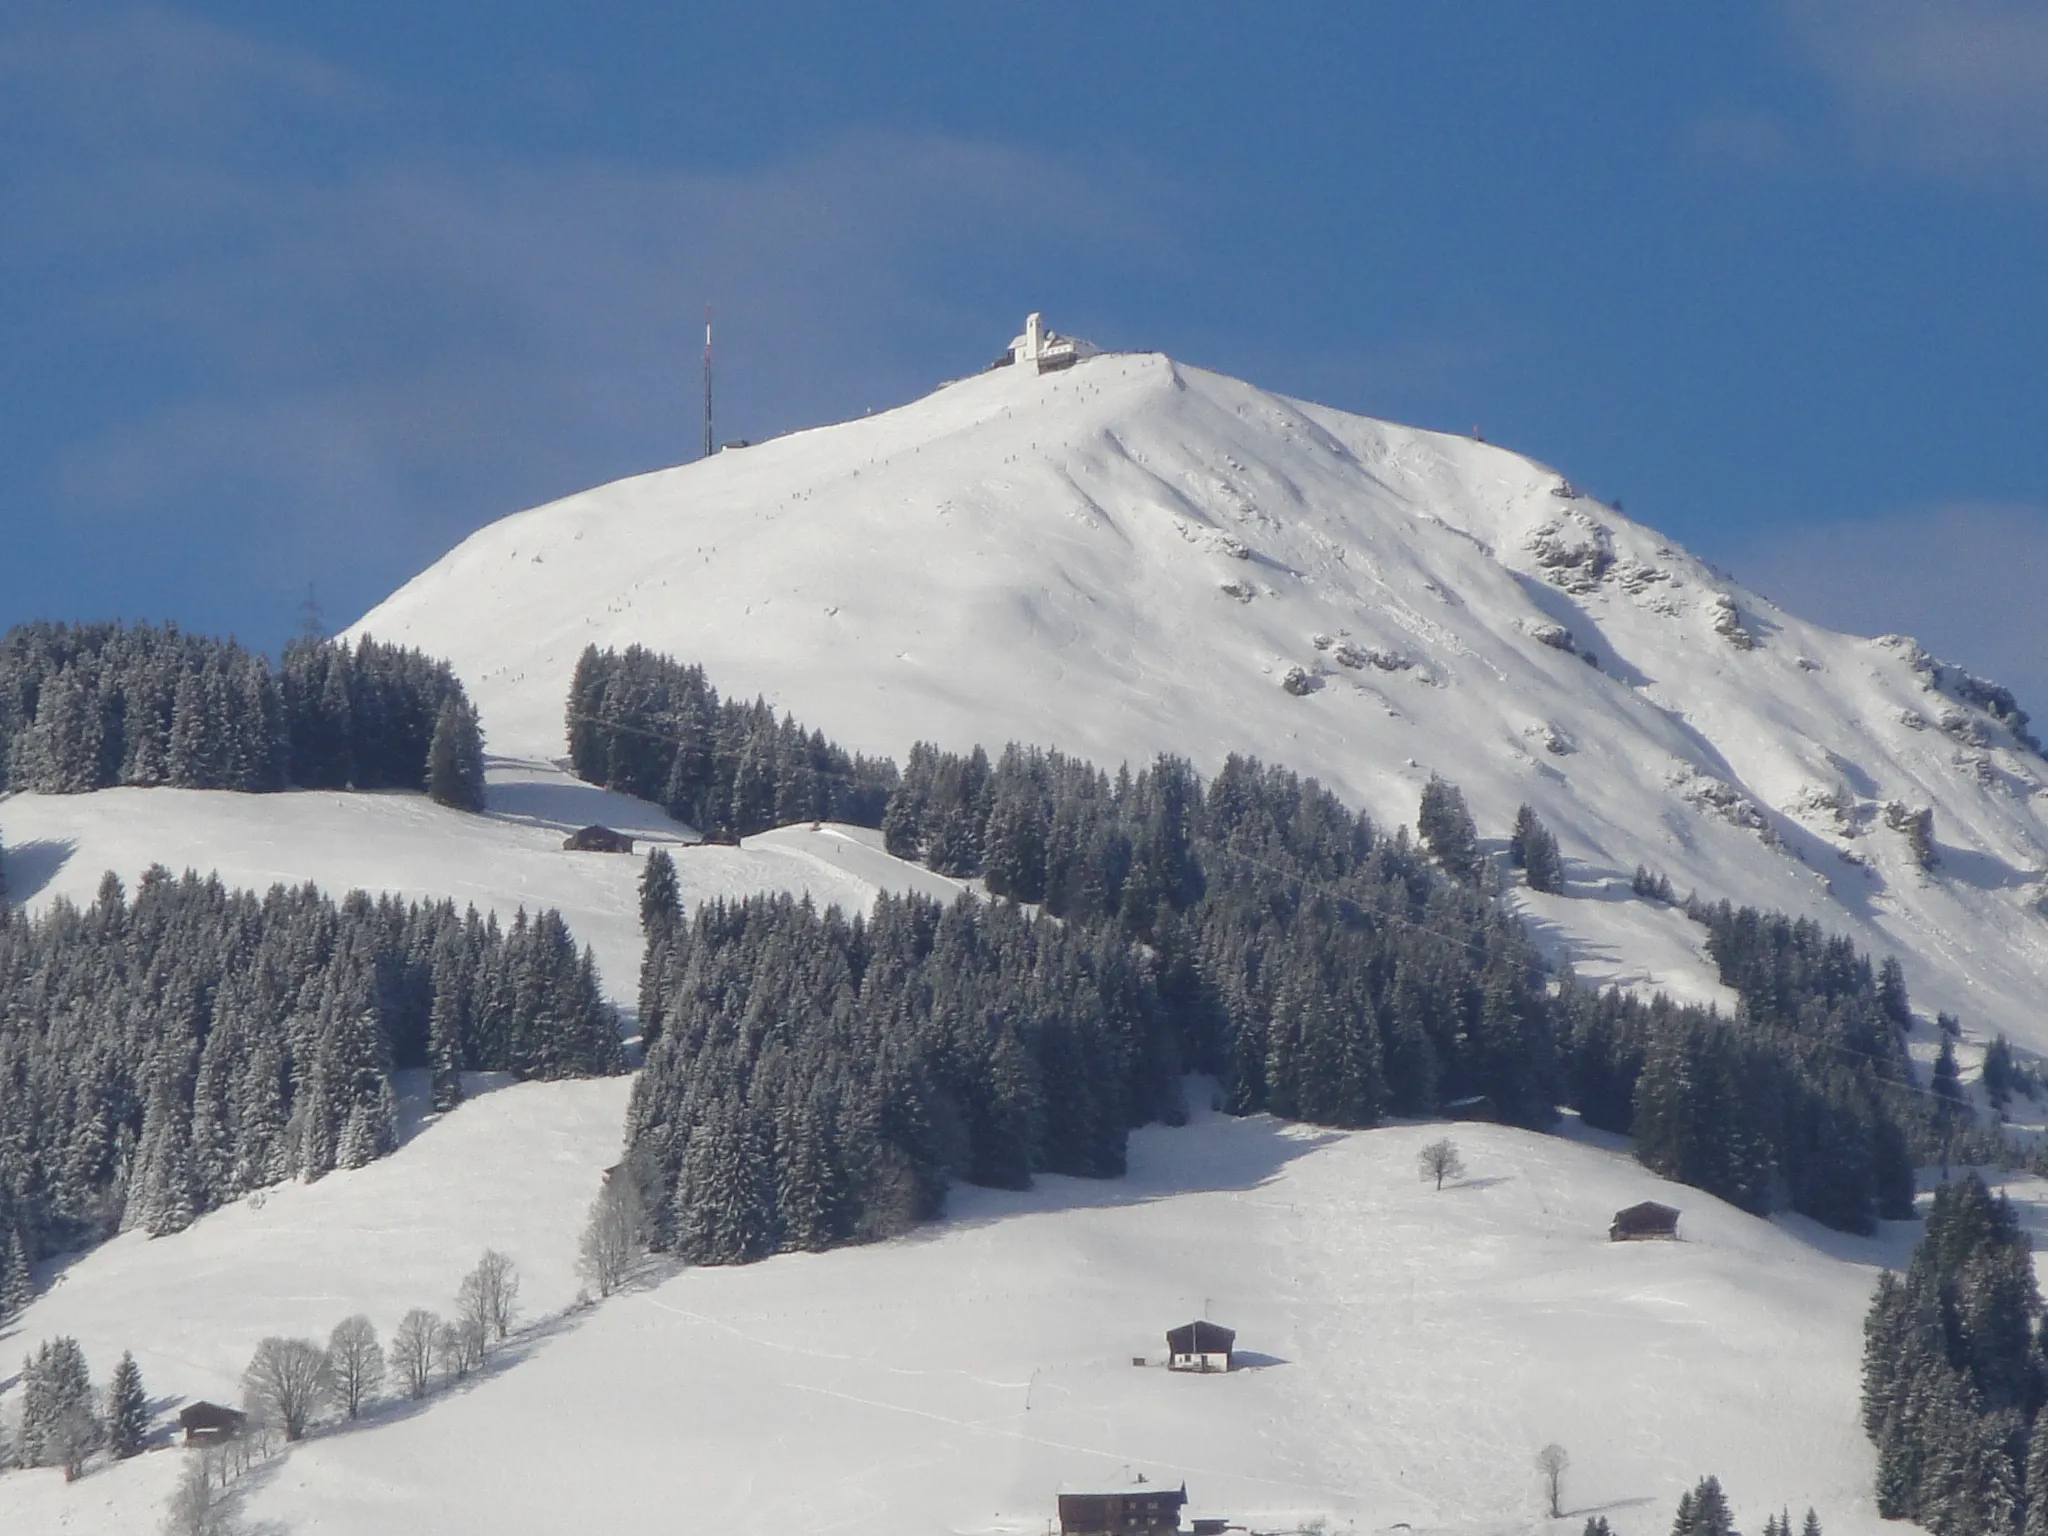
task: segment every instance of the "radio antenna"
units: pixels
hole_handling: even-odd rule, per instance
[[[704,406],[702,457],[710,457],[714,450],[713,408],[712,308],[707,304],[705,311],[705,337],[703,361],[703,384]]]

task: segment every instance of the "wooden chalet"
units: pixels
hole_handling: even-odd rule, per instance
[[[1157,1536],[1179,1530],[1180,1512],[1188,1500],[1184,1483],[1179,1489],[1144,1488],[1108,1493],[1062,1493],[1057,1497],[1062,1536]]]
[[[1616,1212],[1610,1227],[1610,1241],[1676,1240],[1680,1210],[1657,1202],[1646,1201]]]
[[[243,1412],[207,1401],[200,1401],[188,1405],[180,1411],[178,1420],[187,1446],[215,1444],[239,1437],[246,1427],[247,1419]]]
[[[563,843],[564,850],[629,854],[634,851],[634,838],[601,825],[590,825],[570,835]]]
[[[1167,1335],[1169,1368],[1173,1370],[1199,1372],[1226,1372],[1232,1369],[1235,1333],[1230,1328],[1200,1320],[1170,1330]]]

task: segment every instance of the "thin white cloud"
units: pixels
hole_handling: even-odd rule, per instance
[[[2048,185],[2048,8],[2033,0],[1790,0],[1793,33],[1837,92],[1858,142],[1869,155],[1931,174],[1960,175],[2021,171],[2037,184]]]
[[[1802,527],[1756,538],[1723,557],[1743,582],[1801,616],[1856,634],[1911,633],[1932,652],[2011,687],[2036,720],[2048,725],[2048,601],[2044,601],[2044,581],[2048,581],[2048,509],[2025,505],[1965,503],[1898,513],[1854,522]]]
[[[55,477],[62,515],[94,523],[180,523],[201,539],[246,520],[235,554],[290,587],[337,562],[365,572],[355,594],[369,601],[482,521],[543,497],[694,454],[700,306],[715,301],[721,316],[724,436],[807,424],[906,399],[933,384],[931,357],[965,372],[994,354],[1025,307],[1059,307],[1037,275],[1140,254],[1156,237],[1129,186],[1007,146],[926,135],[851,135],[739,175],[603,162],[437,161],[372,145],[317,171],[254,152],[224,128],[272,111],[360,124],[388,107],[345,76],[163,11],[143,11],[48,36],[0,32],[0,78],[17,89],[4,115],[33,127],[0,156],[20,223],[0,237],[0,257],[53,287],[81,259],[95,268],[64,341],[121,368],[138,355],[185,377],[154,406],[64,453]]]
[[[148,149],[161,135],[184,147],[203,141],[216,145],[276,134],[279,114],[358,117],[385,102],[369,84],[305,51],[264,43],[197,16],[152,6],[64,8],[29,4],[0,27],[0,119],[10,130],[74,155],[112,148],[127,152]]]

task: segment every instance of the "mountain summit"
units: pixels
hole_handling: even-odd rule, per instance
[[[450,658],[478,703],[492,750],[559,756],[569,678],[584,647],[638,644],[701,664],[726,694],[759,694],[852,749],[901,755],[920,738],[958,749],[1026,740],[1112,765],[1177,751],[1207,772],[1238,751],[1313,774],[1386,825],[1410,823],[1431,773],[1456,781],[1496,847],[1524,802],[1557,834],[1566,863],[1564,895],[1521,894],[1539,936],[1586,976],[1716,996],[1699,928],[1629,888],[1639,864],[1686,892],[1805,915],[1905,964],[1915,1001],[1960,1014],[1971,1034],[2048,1047],[2048,917],[2040,910],[2048,858],[2048,770],[2009,692],[1929,657],[1908,638],[1851,638],[1797,619],[1529,458],[1467,438],[1405,428],[1278,396],[1155,354],[1096,354],[1055,369],[1002,365],[896,410],[620,481],[485,527],[366,616],[356,629]]]

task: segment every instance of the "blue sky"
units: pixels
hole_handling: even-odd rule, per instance
[[[1540,457],[1802,612],[1866,632],[1897,628],[2048,703],[2048,10],[2007,0],[1767,0],[1683,8],[1614,3],[1098,4],[401,5],[113,7],[11,0],[0,29],[0,618],[163,617],[274,647],[294,626],[308,580],[338,627],[481,523],[535,502],[693,454],[701,307],[720,313],[723,436],[757,436],[900,402],[987,360],[1030,307],[1109,346],[1154,349],[1348,409],[1485,435]]]

